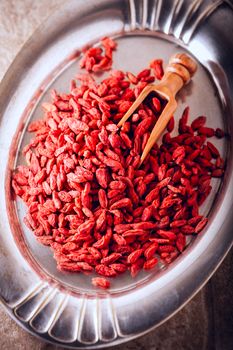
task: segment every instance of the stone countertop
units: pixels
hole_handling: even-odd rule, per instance
[[[233,252],[231,251],[215,274],[202,290],[180,311],[163,325],[147,335],[123,345],[119,346],[113,349],[120,350],[171,350],[175,349],[184,350],[233,350]],[[25,42],[40,23],[60,5],[65,1],[63,0],[42,0],[38,1],[32,0],[0,0],[0,79],[1,79],[15,56]],[[3,350],[53,350],[62,348],[45,343],[29,334],[18,326],[6,313],[4,309],[0,305],[0,349]]]

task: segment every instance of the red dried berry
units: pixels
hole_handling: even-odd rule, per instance
[[[200,116],[194,120],[191,124],[192,129],[195,130],[199,129],[199,128],[204,126],[206,122],[206,117],[204,116]]]
[[[94,277],[96,278],[92,278],[92,284],[96,287],[104,289],[106,289],[110,288],[110,283],[107,279],[100,277]]]
[[[94,270],[97,274],[107,277],[114,277],[129,269],[133,278],[143,267],[146,271],[157,265],[159,256],[167,264],[172,262],[186,247],[186,235],[200,234],[208,219],[199,215],[199,207],[207,198],[211,190],[211,177],[223,177],[225,165],[215,144],[206,140],[214,135],[221,139],[225,133],[220,129],[215,130],[206,126],[206,117],[200,116],[188,125],[189,107],[186,107],[179,122],[177,135],[171,134],[175,127],[174,116],[169,120],[167,131],[158,143],[153,146],[147,159],[140,166],[140,158],[154,125],[165,105],[164,101],[157,95],[149,96],[138,108],[129,121],[118,127],[118,123],[144,88],[155,79],[151,72],[160,80],[164,74],[161,60],[153,60],[150,65],[150,69],[144,69],[136,76],[131,73],[118,70],[113,71],[101,81],[95,82],[95,74],[77,74],[79,84],[72,80],[70,92],[60,94],[53,90],[51,103],[43,103],[44,119],[32,122],[27,129],[35,135],[24,148],[23,153],[27,165],[19,166],[12,175],[12,189],[17,196],[21,197],[28,209],[24,219],[25,225],[34,232],[38,242],[51,247],[59,270],[83,273],[89,273]],[[102,39],[100,47],[91,47],[85,50],[80,61],[80,66],[90,72],[110,70],[113,60],[112,54],[116,47],[115,41],[107,37]],[[111,285],[104,277],[96,277],[91,280],[94,286],[106,289]]]
[[[157,265],[158,261],[158,259],[156,258],[152,258],[148,260],[144,263],[143,267],[145,270],[149,270],[153,268]]]

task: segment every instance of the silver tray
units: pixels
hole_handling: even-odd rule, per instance
[[[192,82],[179,95],[179,107],[176,113],[177,118],[185,106],[189,104],[193,118],[203,113],[207,116],[210,125],[223,128],[232,136],[233,46],[233,6],[231,1],[171,0],[95,0],[70,0],[42,25],[25,45],[9,69],[0,86],[0,114],[1,118],[0,137],[1,154],[0,181],[0,300],[13,318],[24,328],[45,340],[73,348],[95,349],[122,343],[146,333],[160,324],[177,312],[203,285],[216,269],[232,245],[233,207],[232,187],[233,189],[232,139],[229,135],[224,141],[217,140],[218,146],[227,161],[226,173],[222,182],[214,180],[212,194],[202,209],[203,213],[209,216],[209,224],[203,233],[193,240],[183,254],[167,268],[162,267],[150,273],[140,273],[134,281],[127,274],[113,281],[111,289],[107,292],[100,291],[90,286],[90,276],[72,275],[58,272],[50,250],[37,243],[33,235],[22,223],[25,209],[21,202],[12,198],[10,188],[10,173],[21,159],[20,151],[29,138],[26,128],[28,122],[41,117],[41,101],[48,100],[51,87],[66,92],[70,81],[78,70],[79,51],[86,45],[98,43],[100,38],[107,35],[115,37],[119,45],[114,57],[114,68],[137,72],[146,67],[153,57],[163,58],[166,64],[171,54],[178,51],[188,51],[199,61],[199,69]]]

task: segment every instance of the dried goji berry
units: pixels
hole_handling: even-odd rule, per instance
[[[161,59],[151,61],[150,68],[144,69],[136,75],[118,70],[113,71],[101,81],[97,82],[94,74],[76,74],[79,85],[73,79],[69,93],[59,93],[55,91],[51,92],[52,101],[43,103],[44,118],[31,123],[27,129],[35,135],[23,149],[23,154],[27,165],[19,165],[12,175],[12,188],[15,194],[22,198],[27,207],[24,223],[33,231],[39,243],[51,246],[59,270],[88,273],[94,271],[102,276],[113,277],[129,269],[133,277],[143,268],[147,270],[156,266],[159,258],[165,263],[170,263],[186,248],[186,235],[199,234],[207,223],[208,219],[199,214],[199,207],[207,198],[211,190],[211,178],[224,176],[225,164],[216,146],[206,139],[215,136],[221,139],[225,134],[223,130],[208,127],[206,116],[199,116],[189,125],[189,107],[186,107],[178,124],[178,134],[175,130],[175,120],[173,116],[167,125],[167,131],[158,143],[153,146],[147,159],[140,165],[141,154],[149,138],[151,131],[166,103],[159,95],[149,96],[137,109],[130,119],[119,128],[117,124],[142,90],[156,78],[161,79],[164,73]],[[111,68],[116,42],[108,37],[101,39],[101,46],[85,49],[79,65],[89,72],[105,71]],[[109,288],[109,281],[101,277],[92,278],[92,285],[102,288]]]

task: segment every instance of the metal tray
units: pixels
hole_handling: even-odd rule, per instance
[[[230,248],[233,240],[231,235],[233,202],[232,141],[230,136],[223,141],[215,140],[227,160],[226,174],[222,182],[217,180],[213,182],[213,192],[201,210],[211,218],[205,231],[194,240],[180,257],[167,268],[163,266],[150,273],[140,273],[134,281],[127,274],[113,281],[111,289],[107,292],[100,291],[90,286],[90,276],[72,275],[58,272],[50,250],[37,243],[33,235],[22,223],[25,209],[21,202],[12,198],[10,188],[10,173],[21,159],[21,150],[30,138],[26,130],[27,122],[41,117],[41,102],[49,99],[49,89],[56,88],[60,91],[66,91],[71,80],[78,70],[79,51],[88,44],[97,44],[100,38],[107,35],[115,37],[118,42],[118,49],[114,56],[114,68],[139,72],[155,57],[163,58],[166,64],[171,54],[178,51],[189,51],[199,62],[199,69],[191,84],[179,94],[179,107],[176,113],[177,118],[185,106],[189,104],[193,118],[203,113],[207,116],[210,125],[223,128],[232,135],[233,45],[231,38],[233,33],[233,7],[231,1],[171,0],[112,0],[82,1],[70,0],[38,29],[24,47],[11,66],[0,86],[0,112],[1,118],[0,137],[1,153],[0,182],[1,189],[0,206],[0,299],[14,319],[29,331],[51,342],[74,348],[99,348],[122,343],[146,333],[169,318],[195,294],[211,276]]]

